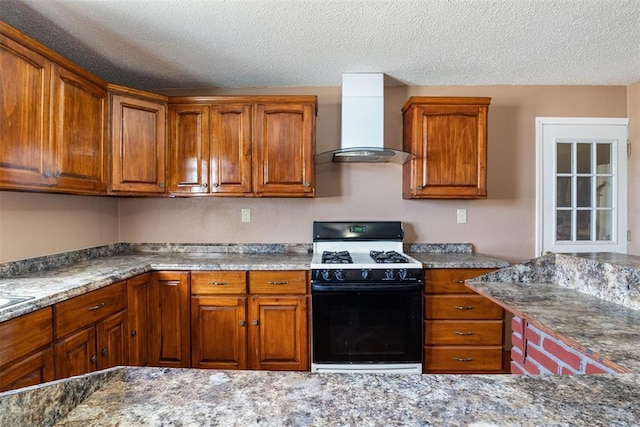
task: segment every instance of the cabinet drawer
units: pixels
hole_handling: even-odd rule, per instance
[[[49,307],[0,323],[0,367],[10,362],[52,342],[53,336],[52,308]]]
[[[424,329],[425,333],[424,339],[425,345],[502,345],[503,335],[503,323],[501,320],[479,321],[436,320],[426,320]]]
[[[279,294],[298,293],[302,294],[307,293],[307,271],[249,271],[249,288],[251,293],[258,294]]]
[[[426,346],[424,350],[424,362],[423,364],[425,372],[436,372],[440,371],[447,372],[486,371],[493,371],[500,372],[502,369],[502,361],[503,351],[501,346],[457,347],[451,347],[447,346],[439,347]]]
[[[56,331],[56,339],[57,339],[93,323],[126,307],[126,282],[120,282],[88,293],[57,304],[55,308],[56,315],[55,319]]]
[[[219,272],[195,272],[191,273],[191,293],[200,295],[221,294],[242,294],[246,293],[246,271],[221,271]]]
[[[484,297],[479,295],[425,295],[424,313],[425,319],[452,319],[456,320],[463,319],[502,319],[503,315],[503,308]]]
[[[476,293],[464,284],[465,280],[489,273],[495,269],[427,269],[425,272],[425,292],[430,293],[452,293],[456,294],[465,293]]]

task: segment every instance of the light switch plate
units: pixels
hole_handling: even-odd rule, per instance
[[[243,208],[241,211],[241,221],[244,223],[250,223],[251,221],[251,210],[247,208]]]
[[[457,209],[457,223],[467,223],[467,209]]]

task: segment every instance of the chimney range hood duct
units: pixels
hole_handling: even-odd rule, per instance
[[[389,162],[404,164],[415,156],[406,152],[384,147],[384,73],[353,73],[351,74],[343,74],[342,87],[342,114],[341,145],[339,149],[321,153],[315,156],[315,163],[337,162],[352,163],[380,163]]]

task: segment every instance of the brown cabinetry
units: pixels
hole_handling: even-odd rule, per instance
[[[52,316],[52,308],[49,307],[0,323],[0,392],[42,383],[54,379],[54,364],[51,344],[53,339]]]
[[[190,367],[191,362],[190,349],[191,344],[190,333],[189,272],[153,272],[151,276],[150,303],[150,325],[149,348],[150,366],[173,367]]]
[[[2,80],[8,84],[3,86],[0,110],[0,132],[3,136],[3,143],[0,149],[0,188],[79,193],[98,194],[106,192],[105,155],[105,145],[107,112],[106,82],[86,72],[8,26],[0,22],[0,55]]]
[[[55,347],[55,370],[57,379],[83,374],[97,370],[128,364],[127,313],[126,306],[127,302],[126,287],[126,282],[120,282],[79,296],[55,305],[55,318],[54,322],[56,342]]]
[[[192,307],[193,367],[228,369],[308,370],[308,343],[307,276],[305,271],[252,271],[248,273],[250,295],[246,294],[247,272],[218,272],[212,273],[192,272]]]
[[[166,172],[165,156],[166,146],[166,135],[167,97],[124,87],[110,84],[109,88],[110,108],[110,178],[109,192],[116,194],[165,194]]]
[[[403,166],[403,198],[450,198],[469,199],[486,198],[487,150],[487,121],[490,98],[448,97],[411,97],[403,107],[403,149],[417,156]]]
[[[170,98],[169,119],[169,192],[175,194],[203,194],[214,195],[314,197],[314,164],[316,96],[227,96],[222,97],[192,97]]]
[[[424,333],[424,355],[423,364],[425,373],[498,373],[503,371],[504,335],[504,311],[500,306],[477,294],[463,284],[465,280],[490,272],[493,269],[427,269],[425,274]]]
[[[149,356],[149,335],[151,322],[150,317],[150,313],[149,298],[151,286],[151,273],[145,273],[127,280],[127,299],[128,329],[129,365],[136,366],[148,366],[150,361]]]

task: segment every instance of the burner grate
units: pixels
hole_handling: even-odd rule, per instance
[[[407,263],[409,262],[408,258],[401,254],[396,251],[376,251],[372,250],[370,253],[371,258],[377,263]]]
[[[327,264],[352,264],[353,262],[351,255],[348,251],[323,251],[322,256],[321,262]]]

